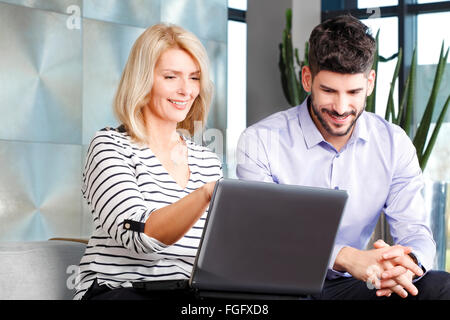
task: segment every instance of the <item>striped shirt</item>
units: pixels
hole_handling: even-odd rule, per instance
[[[173,203],[194,191],[206,183],[220,179],[222,175],[222,165],[217,155],[205,147],[196,144],[188,139],[184,138],[187,146],[190,175],[187,185],[184,190],[176,183],[149,148],[138,146],[120,126],[116,129],[106,128],[98,131],[92,140],[87,153],[83,176],[82,193],[92,213],[94,230],[80,263],[74,299],[80,299],[95,280],[101,285],[106,285],[111,288],[131,287],[133,282],[157,280],[189,279],[204,226],[207,211],[183,237],[173,245],[168,246],[144,233],[126,228],[125,220],[129,220],[144,223],[153,211]]]

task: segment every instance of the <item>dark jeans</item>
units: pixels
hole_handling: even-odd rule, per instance
[[[321,294],[313,296],[313,299],[324,300],[330,300],[334,299],[343,300],[388,300],[403,299],[393,292],[390,298],[376,296],[376,289],[370,290],[364,282],[351,277],[349,278],[341,278],[330,280],[326,280]],[[407,300],[450,300],[450,274],[442,271],[429,271],[419,280],[414,283],[419,292],[417,296],[408,295]]]
[[[139,289],[131,287],[129,288],[120,288],[112,289],[104,285],[99,285],[96,279],[82,298],[82,300],[158,300],[162,301],[167,300],[172,300],[195,301],[199,299],[195,293],[195,292],[190,289],[168,290],[163,290],[151,291],[144,289]]]
[[[81,299],[85,300],[168,300],[197,301],[206,299],[197,296],[195,292],[189,289],[179,290],[167,290],[149,291],[144,289],[128,288],[123,288],[111,289],[104,285],[99,286],[96,280]],[[376,290],[368,288],[365,282],[349,277],[351,278],[340,278],[332,280],[325,280],[324,286],[321,293],[310,297],[314,300],[391,300],[404,299],[393,293],[389,298],[376,296]],[[414,283],[420,293],[416,296],[408,295],[407,300],[450,300],[450,274],[442,271],[429,271],[418,281]]]

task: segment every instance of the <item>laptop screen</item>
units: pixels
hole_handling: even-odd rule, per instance
[[[298,295],[317,293],[321,291],[342,213],[348,196],[345,191],[339,190],[228,179],[224,179],[218,182],[211,202],[208,216],[190,282],[192,287],[199,290],[233,292],[243,292],[267,294]]]

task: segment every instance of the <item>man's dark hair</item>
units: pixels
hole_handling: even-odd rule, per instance
[[[350,15],[343,15],[329,19],[314,28],[310,36],[309,43],[309,64],[313,77],[322,70],[326,70],[343,74],[350,74],[363,73],[367,75],[372,66],[376,47],[376,43],[369,31],[369,28],[357,19]]]

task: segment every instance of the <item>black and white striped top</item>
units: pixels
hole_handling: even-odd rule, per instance
[[[222,177],[221,163],[217,155],[206,148],[186,139],[190,177],[185,190],[176,183],[149,148],[142,148],[132,142],[129,135],[120,127],[116,129],[106,128],[97,132],[88,149],[83,176],[82,193],[92,213],[94,230],[80,263],[78,279],[74,299],[81,299],[96,277],[100,285],[105,284],[112,288],[132,286],[132,282],[175,279],[189,279],[205,223],[206,211],[188,232],[175,244],[168,246],[140,232],[127,229],[124,224],[125,219],[144,223],[152,211],[173,203],[210,181],[216,181]]]

